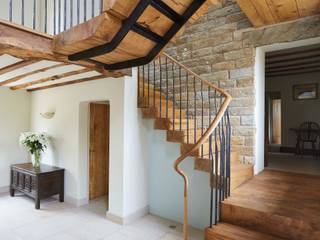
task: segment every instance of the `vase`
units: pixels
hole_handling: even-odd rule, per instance
[[[35,151],[32,155],[32,164],[34,168],[38,169],[40,168],[41,158],[41,151]]]

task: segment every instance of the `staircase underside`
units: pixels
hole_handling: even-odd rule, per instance
[[[266,170],[253,178],[234,190],[230,198],[223,202],[221,208],[221,217],[222,223],[207,230],[206,240],[217,239],[257,239],[261,240],[268,239],[307,240],[313,240],[320,239],[320,191],[320,176],[315,176]],[[245,238],[236,237],[237,235],[242,236],[246,231],[249,237]],[[267,234],[263,237],[253,237],[261,234]],[[224,231],[223,229],[230,229]]]

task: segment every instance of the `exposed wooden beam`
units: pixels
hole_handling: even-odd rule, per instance
[[[266,58],[271,61],[274,59],[277,60],[285,60],[289,58],[290,60],[290,56],[293,56],[293,58],[306,56],[315,55],[320,55],[320,47],[316,47],[309,49],[301,48],[297,48],[288,50],[275,53],[274,52],[268,53],[266,54]],[[317,46],[319,46],[318,44]]]
[[[0,75],[3,75],[4,74],[18,69],[35,63],[39,61],[40,60],[31,59],[33,60],[23,60],[14,64],[10,65],[0,69]]]
[[[301,70],[294,72],[281,72],[277,73],[267,74],[266,77],[274,77],[283,76],[298,75],[303,74],[316,72],[320,72],[320,68],[315,68],[313,69],[305,70]]]
[[[111,72],[107,71],[101,67],[95,65],[95,64],[88,61],[82,61],[72,62],[68,60],[68,56],[52,52],[52,46],[53,36],[42,34],[36,31],[8,22],[4,20],[0,20],[0,49],[4,49],[3,54],[8,54],[20,58],[26,59],[30,58],[63,62],[82,66],[91,68],[91,70],[97,71],[106,76],[113,77],[120,77],[126,75],[130,75],[130,71],[129,73],[128,70]]]
[[[29,82],[22,84],[17,85],[10,88],[12,90],[17,90],[29,87],[30,86],[39,84],[51,81],[53,81],[68,77],[75,75],[76,75],[92,71],[91,69],[82,69],[80,70],[79,70],[68,72],[65,73],[52,76],[41,79],[35,81]]]
[[[320,61],[320,55],[315,55],[317,56],[305,57],[297,58],[289,60],[278,61],[270,62],[266,63],[266,67],[268,68],[277,67],[286,66],[291,65],[289,66],[295,65],[307,63],[318,62]]]
[[[26,77],[39,73],[47,71],[51,69],[57,68],[62,66],[66,66],[68,64],[64,63],[59,63],[61,64],[58,64],[44,68],[38,69],[21,75],[8,79],[4,81],[0,82],[0,86],[3,86],[11,83],[16,82]]]
[[[283,66],[277,67],[266,68],[266,72],[268,73],[282,71],[287,71],[291,70],[304,69],[312,67],[320,67],[320,62],[312,62],[310,63],[306,63],[290,65]]]
[[[98,75],[100,76],[96,76],[87,78],[83,78],[71,81],[60,83],[53,84],[46,86],[39,87],[28,89],[26,90],[29,92],[37,91],[47,89],[59,87],[74,84],[76,84],[89,81],[97,80],[101,79],[105,79],[107,77],[103,75]]]

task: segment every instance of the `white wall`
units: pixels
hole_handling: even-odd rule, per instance
[[[53,145],[46,153],[43,158],[44,162],[66,168],[66,200],[80,205],[88,202],[88,138],[89,134],[88,105],[90,101],[110,101],[110,143],[109,210],[108,214],[123,222],[126,218],[139,212],[145,212],[148,204],[147,197],[146,160],[143,156],[144,152],[142,143],[144,135],[140,133],[139,119],[137,107],[136,78],[125,77],[116,79],[112,78],[46,90],[32,93],[31,104],[32,108],[31,123],[32,131],[44,131],[53,137]],[[49,120],[41,117],[39,113],[53,110],[57,111],[55,117]]]
[[[318,86],[320,86],[320,72],[316,73],[309,73],[297,75],[293,75],[277,77],[267,78],[266,81],[266,91],[276,91],[281,93],[281,104],[282,130],[281,134],[282,138],[282,146],[289,147],[295,147],[296,143],[296,134],[289,129],[292,128],[298,128],[300,124],[306,121],[312,121],[317,122],[320,126],[320,99],[312,100],[305,100],[299,101],[293,100],[293,85],[299,84],[318,83]]]
[[[153,121],[146,122],[143,122],[147,130],[148,152],[148,161],[149,177],[148,181],[149,185],[149,204],[151,213],[157,215],[180,222],[183,222],[183,180],[174,170],[173,165],[175,160],[180,154],[180,146],[176,143],[171,143],[166,141],[166,131],[154,130],[153,127]],[[186,172],[190,180],[189,203],[189,224],[200,229],[203,229],[209,225],[210,207],[210,191],[209,174],[207,173],[194,170],[194,158],[188,158],[182,165],[182,169]]]
[[[30,120],[29,109],[30,111],[30,96],[24,91],[12,91],[6,88],[1,88],[0,91],[0,159],[0,192],[8,190],[9,182],[10,165],[12,164],[23,163],[28,161],[28,156],[24,149],[20,146],[18,141],[20,133],[29,130]]]

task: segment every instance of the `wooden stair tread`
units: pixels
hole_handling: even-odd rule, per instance
[[[110,42],[122,26],[122,21],[129,16],[140,0],[104,0],[104,12],[100,15],[55,36],[53,43],[53,51],[60,54],[69,55]],[[116,49],[109,53],[94,57],[93,59],[103,63],[110,64],[134,59],[147,56],[151,49],[155,46],[155,42],[152,41],[132,31],[130,31],[124,38]],[[168,18],[153,7],[149,6],[140,17],[137,22],[162,37],[170,28],[174,22]],[[165,2],[180,14],[191,4],[192,0],[166,0]],[[193,20],[198,18],[206,12],[210,4],[217,2],[212,0],[206,2],[194,15]],[[182,34],[183,28],[176,35]]]
[[[219,223],[219,224],[215,226],[212,228],[207,228],[206,231],[206,240],[282,240],[282,238],[277,237],[248,229],[234,225],[226,223]]]
[[[320,239],[320,195],[319,191],[320,177],[308,175],[287,173],[285,172],[265,170],[265,171],[243,184],[233,191],[231,197],[227,199],[221,204],[222,210],[222,220],[226,222],[252,228],[257,230],[266,232],[284,238],[288,235],[288,239],[299,240]]]

